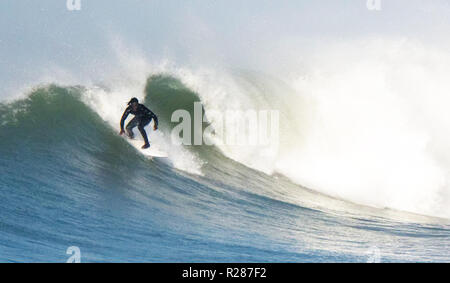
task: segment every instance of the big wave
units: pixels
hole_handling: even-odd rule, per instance
[[[281,174],[301,185],[320,192],[357,203],[380,208],[389,208],[445,218],[450,217],[449,160],[447,148],[449,121],[445,114],[445,108],[448,104],[446,93],[450,87],[443,73],[450,58],[445,52],[412,42],[402,41],[378,41],[374,40],[339,44],[317,49],[320,55],[310,54],[301,71],[292,76],[279,77],[251,71],[207,68],[182,68],[174,66],[156,68],[140,84],[112,89],[93,87],[84,88],[79,98],[112,127],[116,128],[126,102],[132,96],[137,96],[162,117],[162,131],[151,134],[151,138],[171,153],[171,161],[176,168],[195,174],[202,174],[202,165],[206,162],[220,162],[210,156],[222,155],[270,175]],[[176,109],[186,109],[191,112],[193,102],[200,102],[205,110],[216,109],[223,111],[227,109],[277,109],[280,113],[280,143],[278,151],[267,152],[257,147],[242,147],[223,144],[212,146],[172,146],[170,139],[170,117]],[[75,139],[82,138],[75,132],[66,133]],[[216,122],[211,118],[210,123],[214,127]]]

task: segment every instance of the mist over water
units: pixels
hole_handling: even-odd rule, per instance
[[[407,40],[381,40],[377,39],[342,43],[319,50],[320,56],[312,60],[311,68],[294,82],[295,89],[310,101],[307,108],[312,108],[307,119],[306,133],[295,149],[295,158],[279,163],[282,171],[298,182],[321,191],[360,203],[445,217],[449,217],[449,181],[448,137],[446,129],[450,128],[449,120],[444,108],[450,104],[448,93],[450,86],[445,76],[449,71],[449,55],[446,50]]]

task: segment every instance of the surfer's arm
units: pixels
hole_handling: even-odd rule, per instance
[[[152,112],[151,111],[151,116],[154,121],[155,125],[154,123],[155,127],[155,131],[158,127],[158,119],[156,115]]]
[[[127,107],[122,116],[120,123],[121,132],[124,131],[124,124],[126,119],[130,113],[131,111],[131,107]]]
[[[143,105],[144,109],[145,109],[146,113],[149,117],[155,121],[155,125],[154,129],[156,130],[158,127],[158,119],[156,115],[149,109],[147,107]]]

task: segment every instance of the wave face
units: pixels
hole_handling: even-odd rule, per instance
[[[0,195],[2,199],[0,219],[0,261],[45,261],[64,262],[68,257],[65,252],[69,246],[79,246],[83,262],[114,261],[124,262],[231,261],[368,261],[375,255],[386,261],[449,261],[450,256],[442,251],[449,243],[449,227],[446,221],[388,210],[381,210],[357,205],[316,193],[297,185],[282,175],[270,176],[227,157],[224,147],[188,147],[177,150],[200,162],[201,174],[186,172],[177,167],[176,162],[168,163],[157,160],[148,160],[116,133],[117,125],[107,120],[107,109],[93,108],[92,97],[97,94],[100,100],[104,90],[81,87],[64,87],[50,85],[34,89],[27,97],[14,102],[0,105]],[[168,116],[172,109],[191,105],[192,100],[200,100],[200,96],[172,76],[151,76],[147,83],[148,94],[143,98],[163,117]],[[157,105],[153,100],[168,96],[167,104]],[[167,134],[152,138],[168,139]],[[187,97],[185,101],[178,100],[181,95]]]
[[[357,203],[379,208],[388,208],[445,218],[450,218],[449,160],[445,130],[450,124],[441,105],[448,105],[448,99],[445,93],[450,87],[446,79],[440,75],[440,70],[446,68],[442,62],[450,58],[440,51],[429,54],[428,49],[414,43],[368,41],[363,43],[355,42],[351,45],[333,46],[321,51],[320,60],[313,55],[310,63],[305,63],[303,75],[290,80],[281,80],[262,73],[239,70],[228,71],[210,70],[195,71],[183,69],[168,70],[171,78],[150,78],[147,85],[147,102],[161,108],[167,120],[176,109],[187,109],[192,113],[193,102],[201,100],[204,110],[218,110],[223,113],[228,109],[278,110],[280,114],[280,144],[276,151],[263,147],[230,146],[225,144],[216,144],[216,148],[229,158],[267,174],[282,174],[298,184],[328,195]],[[356,55],[358,64],[344,64]],[[408,81],[412,76],[417,83],[413,89]],[[213,119],[208,119],[214,128],[218,123]],[[365,49],[365,54],[358,54],[359,49]],[[161,81],[166,84],[165,89],[160,86]],[[336,71],[336,65],[344,66]]]

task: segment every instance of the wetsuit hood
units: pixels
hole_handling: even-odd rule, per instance
[[[130,105],[135,102],[138,103],[139,103],[138,99],[134,97],[128,102],[128,105]]]

